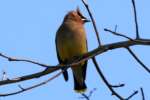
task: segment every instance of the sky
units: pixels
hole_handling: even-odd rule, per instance
[[[54,65],[58,64],[56,53],[55,42],[55,38],[56,32],[58,28],[61,24],[66,13],[79,7],[81,11],[85,16],[89,18],[88,14],[85,8],[80,0],[0,0],[0,53],[3,53],[13,57],[20,58],[29,59],[40,62],[45,64]],[[136,90],[140,90],[140,87],[143,87],[145,95],[146,100],[150,100],[150,96],[149,93],[150,89],[149,85],[150,81],[150,76],[135,60],[128,52],[126,49],[121,48],[119,49],[112,50],[98,56],[96,58],[104,74],[110,83],[115,84],[123,83],[126,85],[123,87],[115,89],[118,93],[124,97],[127,97]],[[116,31],[135,39],[135,30],[133,12],[131,0],[88,0],[89,5],[96,22],[102,43],[103,44],[107,44],[127,40],[123,38],[116,36],[104,31],[104,28],[108,28],[114,30],[116,25],[118,26]],[[69,68],[69,81],[67,82],[64,81],[62,76],[60,76],[55,79],[47,84],[32,90],[19,94],[7,97],[0,97],[0,100],[42,100],[40,99],[49,100],[80,100],[81,95],[74,92],[73,87],[73,82],[72,73]],[[86,94],[90,94],[88,93],[95,88],[96,89],[90,98],[90,100],[118,100],[117,98],[111,95],[111,93],[101,79],[96,71],[94,66],[91,60],[89,60],[87,71],[87,76],[86,83],[88,87]],[[39,66],[33,64],[20,62],[8,62],[5,58],[0,57],[0,77],[2,77],[2,71],[6,72],[8,78],[13,78],[19,76],[26,75],[37,72],[43,70],[43,68]],[[150,38],[149,29],[150,24],[149,21],[150,16],[149,12],[150,6],[150,0],[135,0],[136,2],[140,36],[148,39]],[[17,86],[21,84],[23,87],[27,87],[45,80],[54,75],[58,73],[56,72],[49,75],[42,77],[38,79],[34,79],[30,81],[23,82],[0,87],[0,93],[8,93],[19,89]],[[146,46],[132,46],[131,48],[144,63],[150,67],[149,56],[150,47]],[[94,31],[91,23],[87,23],[85,26],[87,34],[88,45],[89,51],[95,49],[98,45]],[[139,93],[131,99],[133,100],[141,100],[141,94]]]

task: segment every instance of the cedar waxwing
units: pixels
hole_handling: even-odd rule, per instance
[[[82,55],[88,52],[87,46],[86,33],[84,27],[84,23],[89,22],[89,20],[83,16],[80,12],[78,8],[77,9],[76,11],[70,11],[64,18],[63,22],[59,28],[56,34],[56,41],[55,39],[56,44],[57,56],[60,64],[66,64],[75,57]],[[71,67],[73,73],[74,81],[74,90],[76,90],[78,92],[84,92],[86,89],[87,88],[85,83],[86,73],[87,61],[83,62],[78,65],[74,66]],[[64,77],[64,78],[67,82],[68,78],[68,74],[66,69],[63,73]]]

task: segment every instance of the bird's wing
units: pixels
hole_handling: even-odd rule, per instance
[[[57,57],[60,64],[66,64],[66,61],[62,61],[59,55],[57,44],[57,36],[55,41],[56,47]],[[62,68],[63,72],[63,74],[65,81],[68,81],[68,74],[67,70],[64,70],[64,68]]]

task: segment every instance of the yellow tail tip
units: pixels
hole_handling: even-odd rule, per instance
[[[88,89],[84,88],[86,89],[74,90],[78,93],[83,93]]]

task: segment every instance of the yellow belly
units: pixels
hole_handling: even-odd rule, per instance
[[[63,39],[59,45],[60,45],[58,49],[60,58],[63,60],[70,60],[74,57],[82,55],[87,52],[86,41],[85,40],[83,41],[76,39],[72,39],[74,38],[70,39]]]

